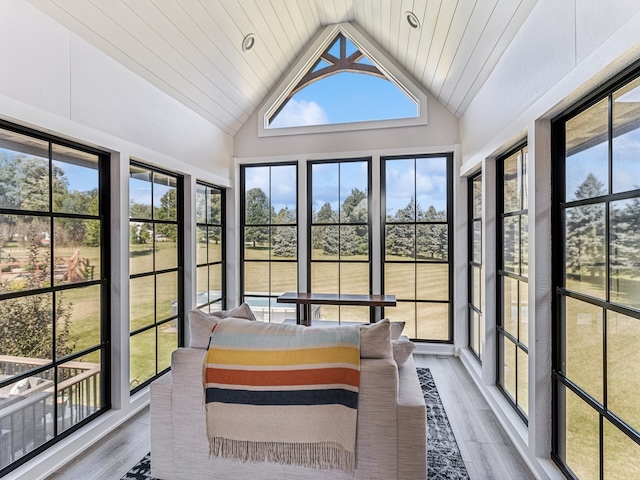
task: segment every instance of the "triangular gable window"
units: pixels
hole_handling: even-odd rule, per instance
[[[325,131],[346,130],[418,124],[426,124],[426,95],[408,76],[395,67],[393,62],[388,61],[389,68],[385,68],[379,60],[387,60],[386,55],[350,24],[341,24],[328,27],[312,45],[290,74],[283,81],[261,109],[259,131],[260,136]]]

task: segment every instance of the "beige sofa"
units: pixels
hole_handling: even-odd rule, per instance
[[[227,459],[209,458],[208,443],[206,436],[203,397],[202,368],[206,350],[193,348],[180,348],[172,353],[172,372],[156,380],[151,386],[151,476],[164,480],[181,479],[193,480],[198,479],[268,480],[297,479],[302,480],[325,479],[339,480],[358,479],[367,480],[426,479],[426,417],[425,404],[412,355],[400,369],[392,358],[362,359],[358,409],[355,477],[338,470],[322,470],[270,463],[243,463]]]

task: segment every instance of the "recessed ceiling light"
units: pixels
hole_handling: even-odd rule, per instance
[[[242,44],[242,50],[244,51],[248,51],[252,49],[254,47],[255,43],[255,35],[252,33],[246,35],[243,39]]]
[[[420,27],[420,22],[417,17],[413,12],[409,11],[408,10],[405,14],[407,22],[412,28],[416,29]]]

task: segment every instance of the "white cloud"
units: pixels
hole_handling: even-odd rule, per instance
[[[280,128],[297,126],[325,124],[329,123],[328,116],[322,107],[313,101],[297,100],[292,98],[278,114],[270,125],[270,128]]]

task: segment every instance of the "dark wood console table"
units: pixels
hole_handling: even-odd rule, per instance
[[[311,325],[311,305],[338,305],[361,306],[375,307],[392,306],[396,306],[396,299],[395,295],[378,295],[356,294],[334,294],[318,293],[296,292],[287,292],[277,297],[277,303],[285,303],[296,304],[296,324]],[[304,310],[304,317],[302,314]]]

